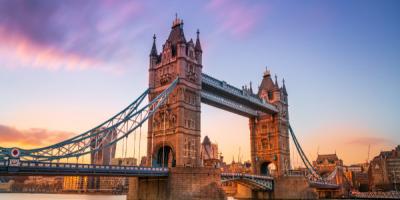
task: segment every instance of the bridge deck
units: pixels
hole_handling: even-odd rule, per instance
[[[25,161],[20,161],[19,166],[8,166],[8,161],[0,161],[0,175],[3,176],[28,175],[60,175],[65,176],[74,175],[107,176],[121,176],[144,177],[159,177],[168,176],[168,168],[152,168],[148,167],[128,166],[99,165],[85,164],[56,163],[45,163]]]

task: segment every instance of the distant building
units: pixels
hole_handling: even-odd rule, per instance
[[[223,166],[222,171],[222,172],[233,173],[251,173],[251,162],[249,161],[243,162],[245,163],[239,162],[235,162],[235,160],[232,160],[231,164],[227,164]]]
[[[370,182],[369,183],[369,189],[372,191],[388,191],[398,189],[400,188],[400,183],[399,185],[400,177],[400,144],[396,148],[390,151],[383,151],[370,162],[370,166],[368,172]]]
[[[91,150],[98,149],[96,148],[101,148],[103,149],[97,151],[93,151],[91,154],[91,164],[104,165],[109,165],[111,164],[111,160],[115,157],[116,145],[116,144],[106,147],[101,147],[108,145],[110,141],[114,140],[117,136],[117,133],[115,129],[106,131],[104,131],[106,129],[102,127],[92,132],[91,143]],[[105,132],[103,132],[99,133],[98,132],[103,131]],[[94,136],[94,134],[98,133],[99,134],[95,135]]]
[[[318,155],[316,161],[313,161],[313,165],[314,167],[321,176],[323,177],[327,176],[334,171],[336,167],[342,167],[343,165],[343,161],[340,159],[338,157],[335,152],[335,154],[330,154]]]
[[[147,156],[143,156],[141,159],[140,166],[147,166]]]
[[[351,177],[351,173],[347,171],[343,164],[343,161],[338,157],[336,153],[334,154],[328,154],[318,155],[316,160],[314,162],[313,160],[313,165],[319,175],[324,178],[329,178],[331,182],[339,185],[342,194],[347,194],[350,192],[352,184],[348,177]]]
[[[100,192],[111,193],[121,193],[126,192],[128,185],[128,178],[126,177],[115,177],[107,176],[105,177],[98,177],[96,184],[97,186],[96,191]],[[113,158],[111,161],[111,165],[126,166],[137,166],[137,159],[135,158]]]
[[[200,152],[200,156],[202,163],[203,166],[210,167],[219,167],[221,162],[220,163],[220,159],[218,156],[218,145],[214,143],[211,142],[208,136],[205,136],[201,145]]]
[[[368,176],[368,168],[369,164],[367,163],[363,163],[359,164],[353,164],[349,166],[346,166],[346,169],[347,173],[345,173],[345,174],[347,178],[351,183],[353,190],[359,191],[362,192],[367,192],[368,190],[369,177]]]
[[[8,180],[10,181],[5,182],[7,181],[0,181],[0,192],[10,192],[12,191],[12,187],[14,182],[14,180]]]
[[[68,192],[86,192],[88,188],[88,177],[86,176],[65,176],[63,182],[63,191]]]
[[[60,192],[63,188],[63,177],[61,176],[29,176],[24,182],[23,191],[28,192]]]
[[[111,161],[111,165],[126,166],[137,166],[137,159],[135,158],[113,158]]]
[[[97,151],[93,151],[90,155],[91,159],[91,164],[102,165],[109,165],[111,164],[111,160],[115,158],[116,146],[116,144],[107,147],[105,146],[111,142],[109,141],[113,141],[117,136],[117,133],[115,129],[110,130],[106,130],[104,129],[106,128],[102,127],[92,131],[91,142],[91,150],[99,149],[101,149]],[[101,177],[89,177],[88,182],[88,189],[93,190],[102,190],[101,186],[103,181],[99,179],[105,179]]]

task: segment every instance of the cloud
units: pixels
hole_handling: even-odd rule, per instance
[[[244,1],[240,1],[234,0],[230,1],[226,0],[211,0],[206,6],[206,8],[210,13],[214,15],[219,25],[217,32],[227,32],[236,37],[243,37],[247,35],[256,28],[256,24],[260,23],[266,8],[262,8],[263,6],[258,5],[254,5],[245,4]]]
[[[84,1],[73,0],[66,2],[47,0],[40,1],[36,0],[15,0],[13,1],[0,1],[0,50],[7,53],[8,59],[8,64],[25,60],[16,67],[22,66],[35,68],[79,70],[97,68],[104,69],[123,68],[121,61],[132,56],[131,41],[147,27],[135,24],[139,20],[137,16],[142,10],[141,4],[135,1],[90,0]],[[2,53],[3,67],[6,58]]]
[[[357,138],[353,138],[348,141],[347,144],[354,145],[360,145],[362,146],[371,145],[390,144],[392,144],[393,143],[389,140],[385,138],[379,137],[355,137]]]
[[[74,133],[70,132],[60,131],[56,131],[44,129],[34,128],[26,130],[22,130],[12,127],[0,124],[0,146],[5,147],[13,147],[15,146],[23,148],[29,148],[46,146],[52,144],[65,140],[75,135]]]

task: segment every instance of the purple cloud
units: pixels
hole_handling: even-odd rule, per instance
[[[58,55],[66,54],[68,56],[72,55],[88,60],[94,60],[101,65],[119,65],[120,61],[132,56],[132,43],[129,42],[146,28],[135,23],[140,23],[138,16],[141,12],[142,8],[141,4],[135,1],[92,0],[81,1],[75,0],[65,2],[50,0],[13,0],[13,1],[0,1],[0,32],[2,38],[12,38],[15,43],[8,46],[21,46],[18,40],[22,40],[26,44],[30,44],[36,48],[56,51]],[[5,48],[0,39],[0,47]],[[32,55],[33,59],[38,55]],[[52,68],[62,68],[60,67],[49,67]]]
[[[226,0],[212,0],[207,4],[206,8],[210,13],[214,15],[220,27],[216,32],[227,32],[231,34],[236,37],[241,37],[245,36],[255,29],[257,24],[261,21],[264,14],[265,10],[264,6],[258,5],[251,5],[241,1],[234,0],[230,1]],[[264,12],[261,10],[264,9]]]

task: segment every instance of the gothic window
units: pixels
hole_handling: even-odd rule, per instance
[[[194,54],[192,50],[189,50],[189,57],[192,58],[194,57]]]
[[[263,139],[261,140],[262,146],[263,149],[267,149],[268,143],[267,139]]]
[[[188,144],[187,148],[188,146],[188,151],[187,149],[188,153],[188,157],[192,156],[191,155],[191,141],[189,141]]]
[[[173,57],[176,56],[176,47],[174,44],[172,47],[172,55]]]
[[[271,100],[272,100],[273,96],[273,95],[272,91],[268,91],[268,99]]]
[[[184,146],[184,155],[185,157],[188,156],[188,148],[189,148],[187,139],[185,137]]]
[[[195,158],[195,141],[196,140],[192,139],[191,146],[190,145],[191,151],[192,158]]]

